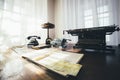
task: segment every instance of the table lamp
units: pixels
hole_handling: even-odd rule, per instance
[[[51,29],[55,27],[55,25],[51,23],[47,22],[48,23],[44,23],[42,26],[42,28],[47,29],[47,35],[46,44],[49,45],[51,44],[49,43],[53,40],[49,37],[49,29]]]

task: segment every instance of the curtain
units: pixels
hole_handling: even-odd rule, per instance
[[[40,42],[43,42],[45,40],[46,36],[46,30],[45,30],[41,28],[41,24],[45,23],[46,21],[47,23],[47,0],[0,0],[0,45],[6,45],[4,44],[11,46],[19,44],[25,44],[27,40],[27,36],[33,35],[40,36],[41,38]]]
[[[118,25],[118,4],[119,6],[118,1],[120,0],[62,0],[63,15],[63,19],[64,29],[67,30],[72,29],[87,28],[103,26],[113,25],[114,24]],[[118,35],[115,31],[112,35],[108,36],[106,36],[106,43],[109,45],[117,45],[118,43]],[[65,34],[64,37],[70,38],[75,41],[72,42],[76,42],[77,41],[77,37],[73,36],[72,36]]]

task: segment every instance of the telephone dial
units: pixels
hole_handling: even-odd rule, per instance
[[[34,46],[38,46],[39,44],[37,40],[37,39],[41,39],[41,37],[37,36],[28,36],[27,39],[31,41],[27,44],[28,46],[29,47]]]

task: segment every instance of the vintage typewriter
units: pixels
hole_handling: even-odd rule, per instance
[[[78,48],[89,49],[100,49],[105,50],[109,48],[107,47],[111,47],[109,46],[107,46],[106,43],[106,35],[111,35],[113,32],[118,31],[120,30],[118,26],[119,25],[111,25],[109,26],[104,26],[98,27],[88,28],[78,29],[68,30],[64,30],[63,33],[66,31],[67,33],[72,35],[73,36],[78,36],[78,41],[75,45],[74,48]],[[110,51],[111,49],[112,48],[109,49]]]

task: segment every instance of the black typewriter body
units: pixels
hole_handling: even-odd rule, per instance
[[[113,32],[118,31],[119,31],[119,27],[115,25],[110,25],[112,26],[105,26],[99,27],[87,28],[79,29],[69,30],[65,30],[67,33],[72,35],[73,36],[78,36],[78,41],[73,48],[77,48],[88,49],[99,49],[106,50],[104,49],[112,50],[111,47],[107,46],[106,43],[106,35],[111,35]]]

